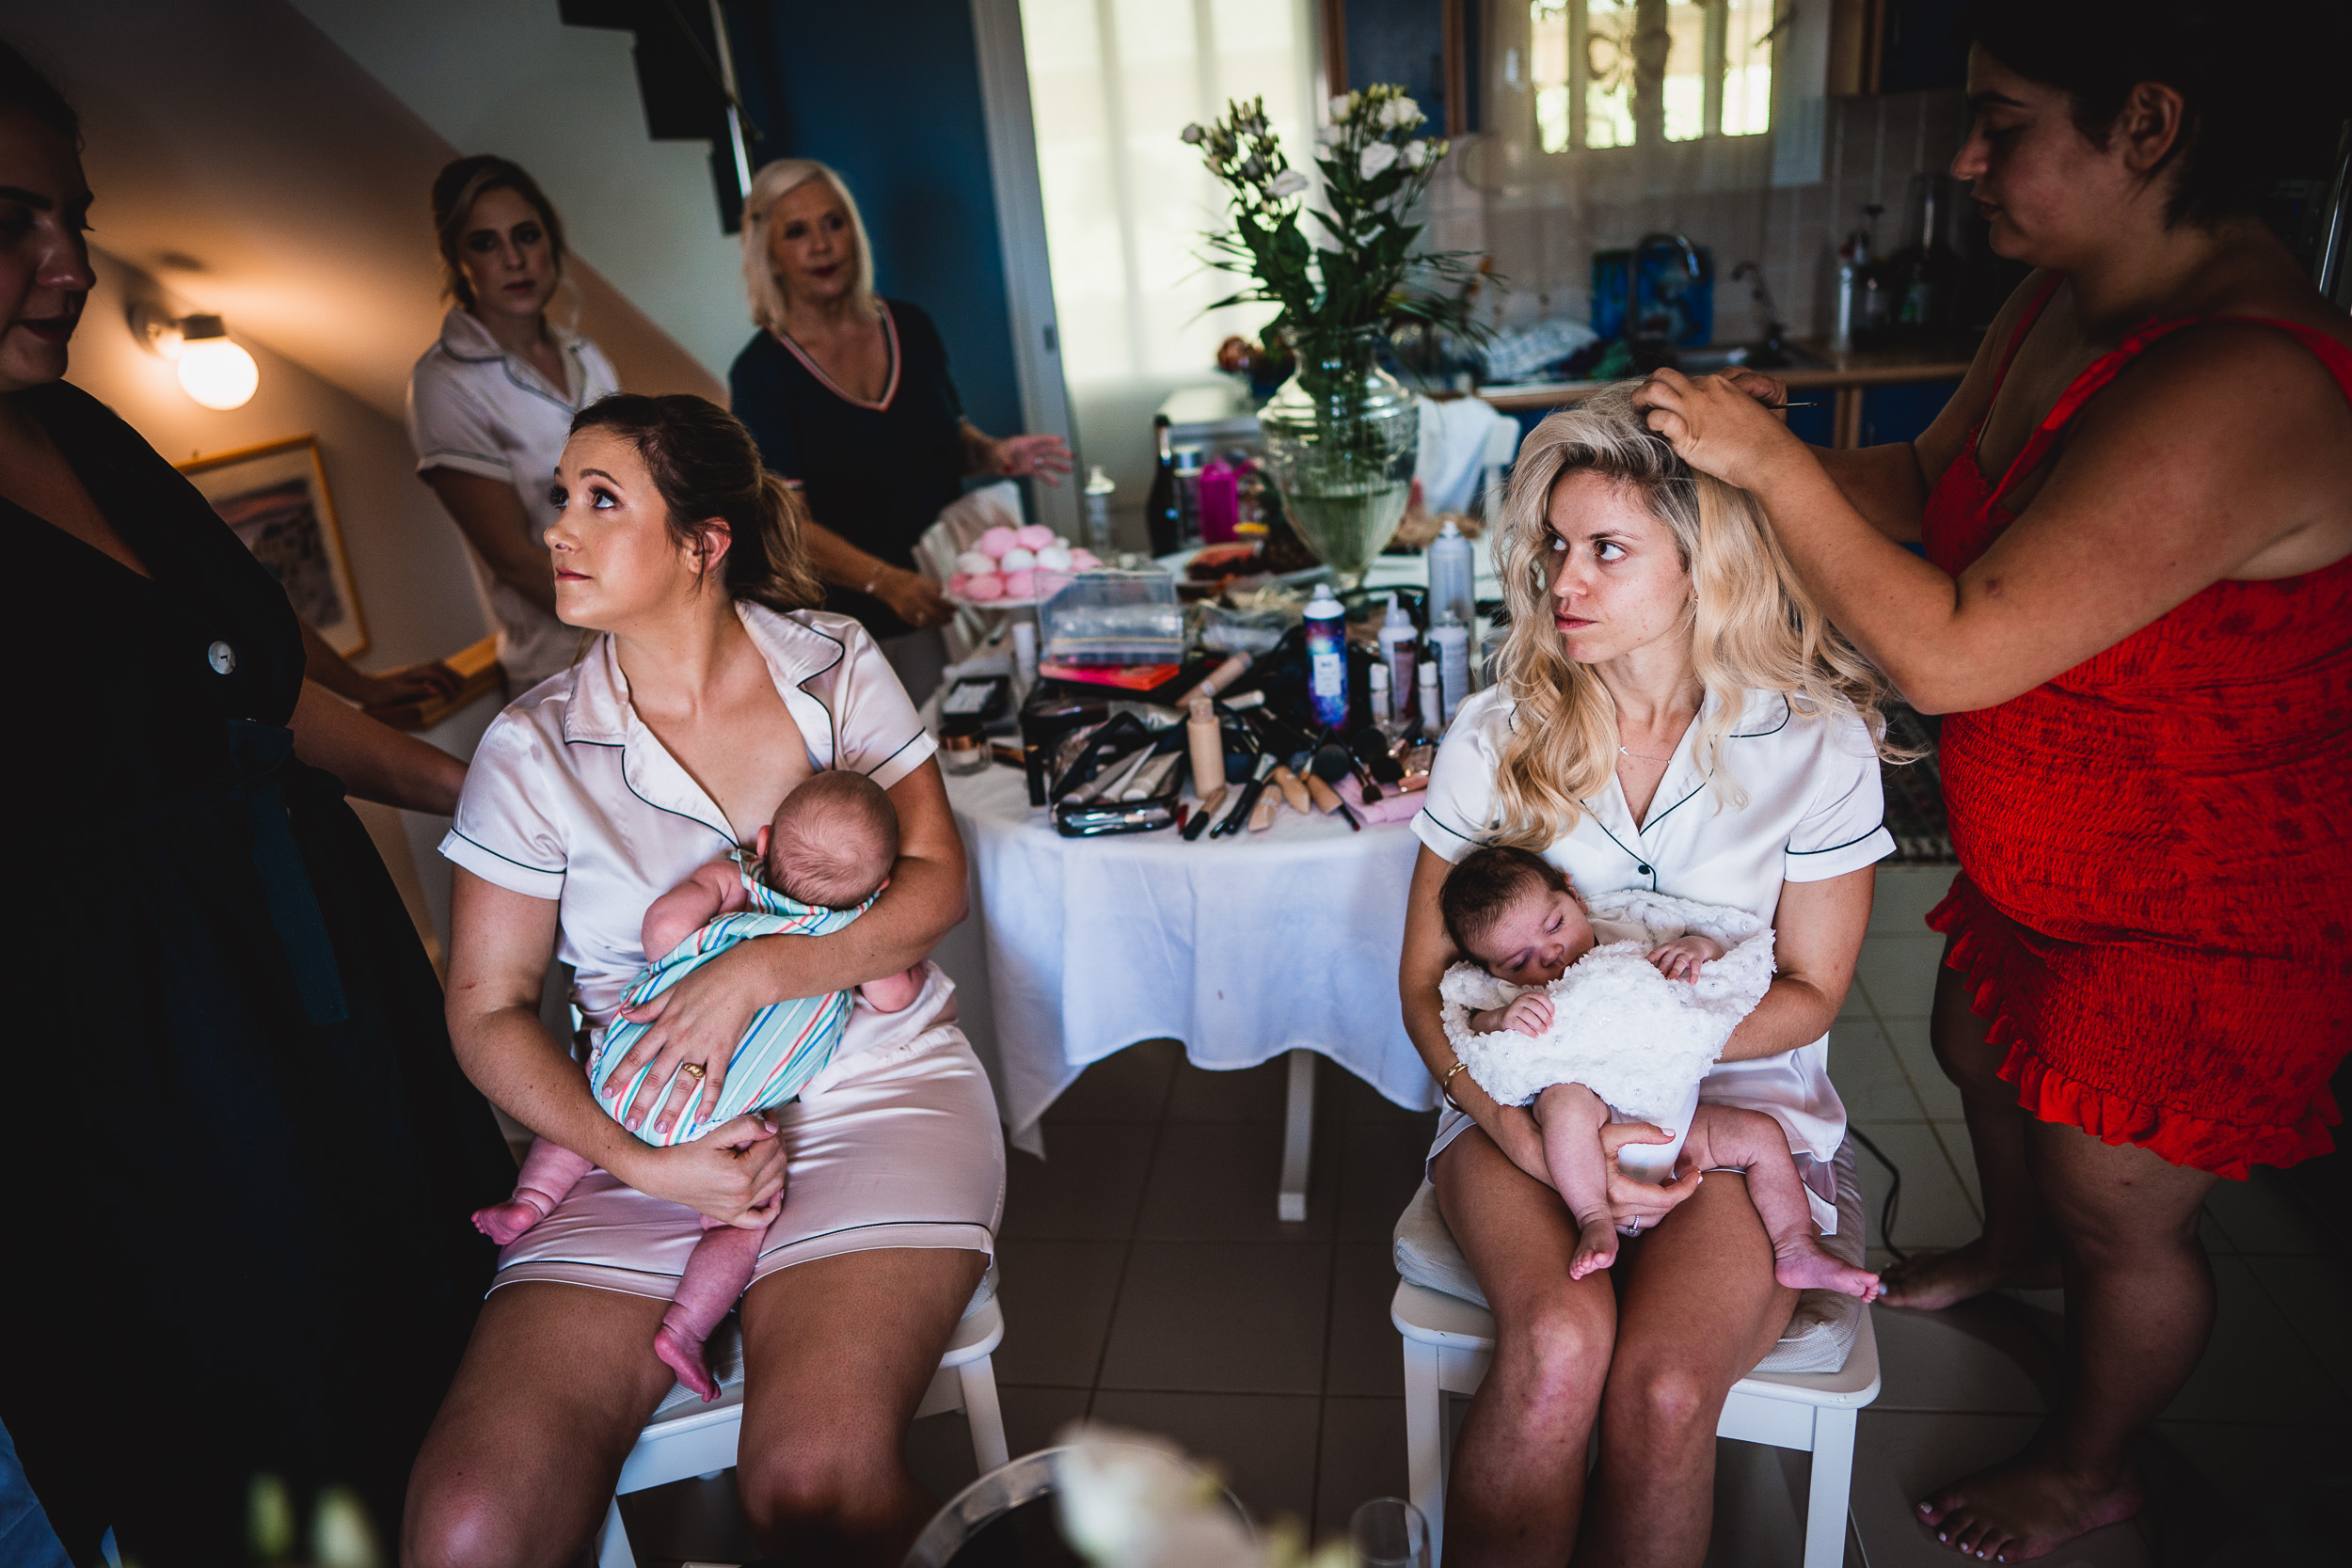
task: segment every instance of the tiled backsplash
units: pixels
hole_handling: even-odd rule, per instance
[[[1595,250],[1629,246],[1648,231],[1678,231],[1712,250],[1717,271],[1717,338],[1736,341],[1756,335],[1745,283],[1731,283],[1728,274],[1740,260],[1758,260],[1785,321],[1798,337],[1827,333],[1837,244],[1864,220],[1867,203],[1883,205],[1877,231],[1885,249],[1901,245],[1911,177],[1919,170],[1947,170],[1966,129],[1966,112],[1961,91],[1953,90],[1831,100],[1826,122],[1825,182],[1810,184],[1599,200],[1558,185],[1503,197],[1478,190],[1461,180],[1454,159],[1428,194],[1429,243],[1439,248],[1485,251],[1512,285],[1501,307],[1504,321],[1518,322],[1553,314],[1585,318],[1591,257]]]

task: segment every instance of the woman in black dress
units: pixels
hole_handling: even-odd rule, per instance
[[[386,870],[342,793],[437,813],[453,810],[463,765],[306,685],[299,624],[284,594],[188,483],[109,410],[59,378],[92,279],[82,232],[88,205],[72,109],[12,52],[0,44],[0,505],[14,566],[20,734],[12,882],[21,914],[20,1015],[6,1059],[13,1124],[0,1143],[0,1189],[11,1193],[0,1411],[34,1490],[75,1560],[91,1561],[106,1527],[145,1564],[243,1562],[247,1490],[257,1473],[279,1476],[299,1500],[332,1483],[355,1488],[388,1540],[410,1461],[455,1365],[494,1259],[465,1216],[511,1182],[512,1168],[485,1104],[453,1066],[437,981]]]
[[[875,636],[918,704],[938,680],[938,635],[954,611],[937,585],[914,568],[913,546],[971,476],[1036,477],[1054,484],[1073,467],[1066,443],[1057,435],[988,437],[963,418],[938,330],[919,307],[876,296],[872,253],[855,202],[835,171],[812,160],[780,160],[761,168],[746,199],[742,230],[746,284],[759,333],[736,359],[730,374],[733,411],[755,436],[768,467],[802,489],[817,526],[808,531],[811,559],[828,588],[825,609],[855,617]]]

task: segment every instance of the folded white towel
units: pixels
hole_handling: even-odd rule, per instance
[[[1760,999],[1774,975],[1772,927],[1745,912],[1638,890],[1595,895],[1586,906],[1600,942],[1547,988],[1553,1008],[1552,1025],[1537,1037],[1512,1031],[1476,1033],[1467,1026],[1470,1012],[1500,1006],[1530,990],[1498,980],[1472,963],[1454,964],[1441,981],[1442,1021],[1458,1058],[1481,1087],[1502,1103],[1525,1105],[1552,1085],[1574,1082],[1587,1086],[1623,1116],[1651,1120],[1673,1116],[1718,1058],[1732,1031]],[[1645,959],[1655,945],[1694,932],[1724,944],[1725,957],[1704,964],[1696,983],[1668,979]]]

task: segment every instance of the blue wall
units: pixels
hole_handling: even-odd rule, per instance
[[[878,287],[883,294],[912,301],[932,315],[946,341],[953,376],[970,420],[997,436],[1022,430],[1022,415],[969,0],[893,0],[887,5],[822,5],[804,0],[741,0],[728,8],[744,103],[767,135],[754,158],[811,157],[839,169],[857,199],[874,247]]]

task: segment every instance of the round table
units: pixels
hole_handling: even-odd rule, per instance
[[[1395,982],[1408,885],[1420,843],[1403,822],[1350,830],[1339,817],[1304,817],[1285,808],[1268,831],[1185,842],[1174,831],[1080,839],[1059,837],[1045,811],[1029,807],[1021,771],[995,764],[983,772],[946,780],[971,865],[971,913],[935,955],[961,990],[961,1023],[991,1074],[1015,1146],[1041,1154],[1039,1117],[1088,1065],[1138,1041],[1172,1037],[1201,1068],[1236,1070],[1294,1052],[1279,1216],[1303,1220],[1314,1052],[1328,1056],[1401,1106],[1423,1111],[1436,1103],[1435,1086],[1403,1028]]]

